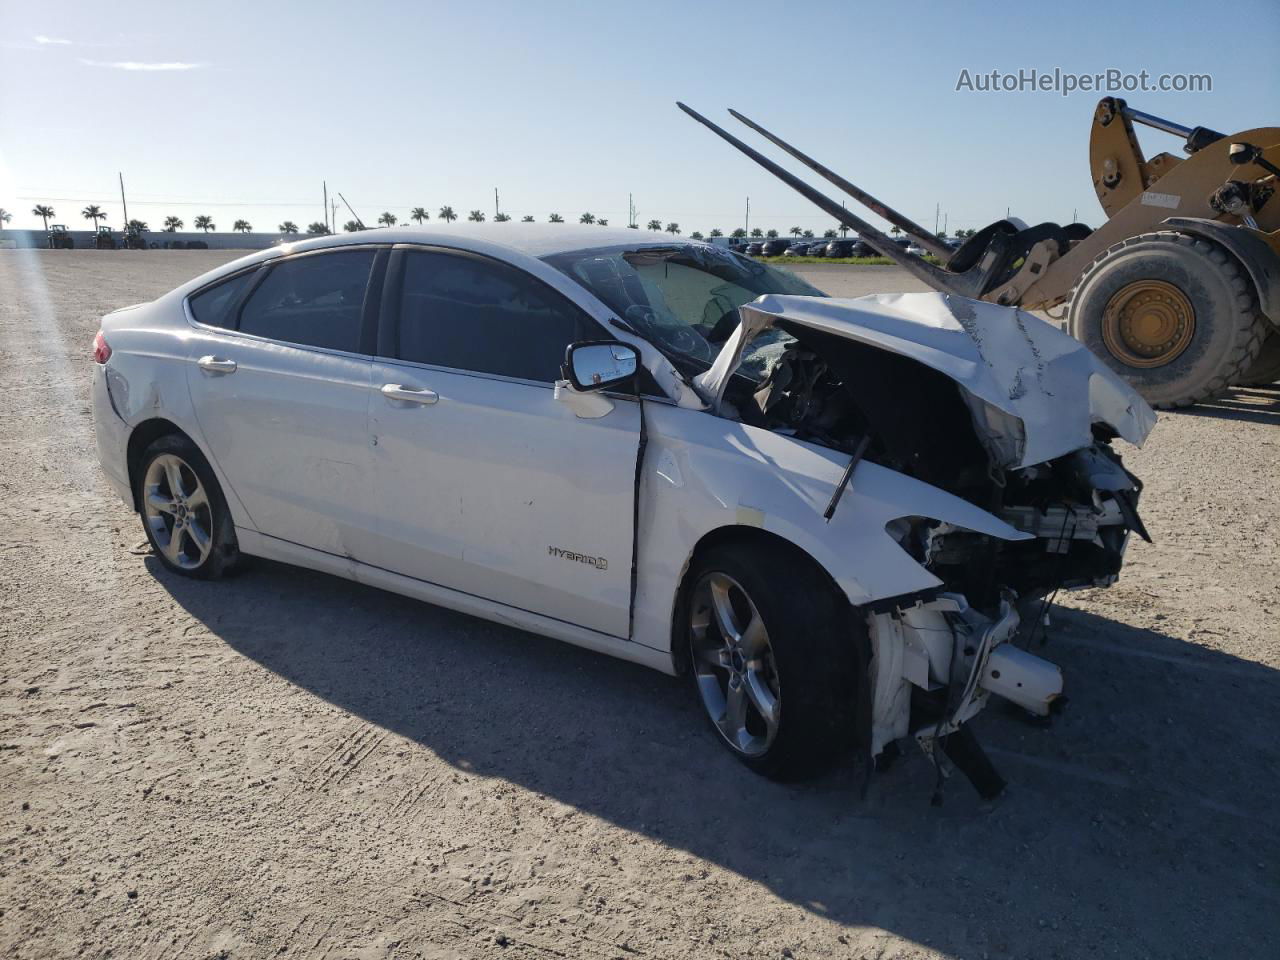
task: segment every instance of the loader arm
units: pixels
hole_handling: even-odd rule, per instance
[[[816,205],[846,227],[856,231],[861,239],[936,291],[977,299],[981,298],[991,279],[1007,262],[1012,237],[1002,233],[993,235],[991,242],[975,264],[963,273],[953,273],[904,250],[887,235],[758,152],[685,104],[677,102],[679,108]]]
[[[737,111],[729,109],[731,115],[766,138],[840,189],[848,194],[882,218],[894,224],[919,242],[921,246],[946,264],[954,251],[934,234],[829,169]]]

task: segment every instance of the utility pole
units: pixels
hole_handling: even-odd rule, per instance
[[[628,199],[628,222],[627,226],[629,227],[635,224],[635,214],[633,200],[633,195],[629,192]]]
[[[494,188],[495,204],[495,221],[499,213],[499,196],[498,189],[497,187]]]
[[[938,231],[940,211],[940,204],[936,202],[935,207],[935,221],[934,234],[936,235]]]
[[[330,214],[327,190],[327,181],[322,181],[324,196],[323,208],[324,212],[324,221],[326,230],[331,233],[334,232],[330,225]]]
[[[749,226],[750,204],[749,195],[746,198],[746,209],[744,223],[744,232],[747,237],[750,235]]]
[[[329,201],[332,213],[332,225],[331,223],[332,232],[336,234],[338,231],[336,221],[336,211],[339,204],[337,200],[331,200]]]
[[[124,226],[123,230],[127,235],[128,229],[127,204],[125,200],[125,195],[122,172],[118,172],[121,193],[123,213],[124,215]]]

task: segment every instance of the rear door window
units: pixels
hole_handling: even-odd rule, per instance
[[[278,341],[350,352],[360,352],[363,306],[375,257],[373,248],[304,255],[285,259],[270,267],[267,276],[249,296],[240,312],[239,331]]]
[[[400,294],[398,358],[406,360],[505,377],[551,383],[559,378],[567,346],[574,341],[605,338],[604,332],[583,310],[539,280],[518,268],[479,256],[433,251],[405,251],[402,289]]]
[[[256,274],[256,269],[251,269],[219,282],[198,292],[190,297],[188,302],[192,315],[197,322],[210,326],[234,328],[235,322],[235,309]]]

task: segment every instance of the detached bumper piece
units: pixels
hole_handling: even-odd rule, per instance
[[[872,728],[872,753],[877,754],[895,739],[909,735],[934,762],[941,780],[955,768],[967,777],[983,799],[994,799],[1006,785],[986,756],[968,724],[994,693],[1037,716],[1048,716],[1064,701],[1062,672],[1056,665],[1010,644],[1020,622],[1012,593],[1004,596],[994,619],[972,608],[961,595],[943,594],[873,615],[871,635],[877,683]]]
[[[982,689],[1011,701],[1036,716],[1048,717],[1062,701],[1063,677],[1058,666],[1009,644],[1003,644],[992,651],[983,668],[980,683]]]

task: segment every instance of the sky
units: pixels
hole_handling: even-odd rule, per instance
[[[1238,0],[1216,13],[1205,3],[1171,0],[1157,7],[1089,2],[1001,7],[991,3],[650,0],[646,2],[345,2],[91,3],[0,0],[0,206],[13,215],[9,228],[41,226],[30,210],[39,201],[54,206],[57,221],[84,230],[81,207],[96,202],[117,228],[122,222],[118,173],[123,172],[131,215],[158,230],[166,216],[210,215],[223,231],[241,218],[266,231],[287,218],[303,226],[323,218],[322,183],[343,194],[367,224],[388,210],[404,222],[413,206],[493,213],[495,187],[504,213],[575,221],[584,210],[625,226],[630,193],[640,221],[678,222],[684,233],[741,227],[749,196],[752,228],[825,230],[832,220],[675,108],[681,99],[776,159],[786,159],[726,113],[738,109],[926,226],[979,228],[1009,211],[1027,221],[1102,221],[1086,163],[1095,92],[979,92],[956,84],[993,71],[1208,73],[1212,91],[1118,93],[1146,112],[1229,133],[1280,121],[1280,1]],[[1149,153],[1180,150],[1179,140],[1153,131],[1139,135]]]

